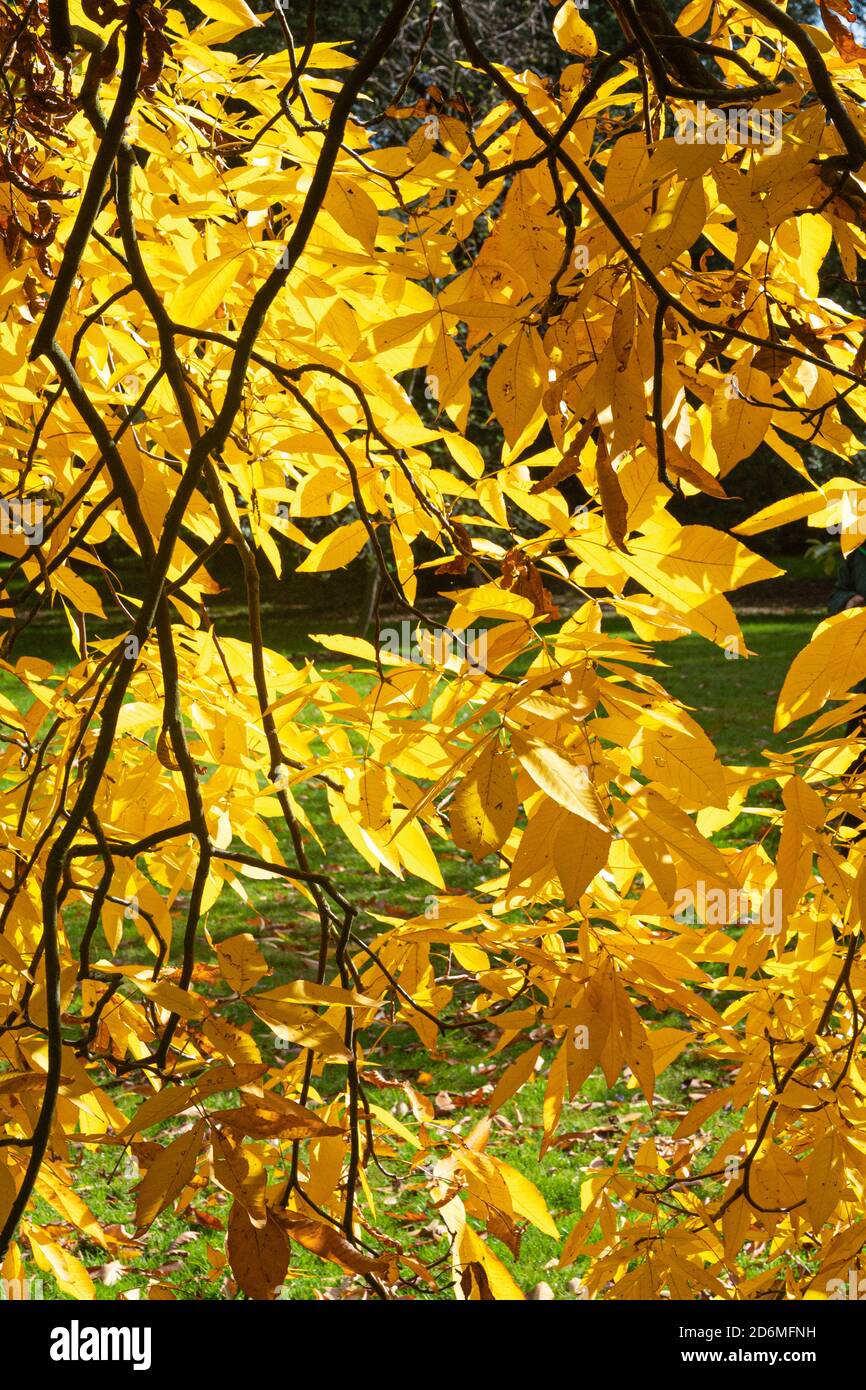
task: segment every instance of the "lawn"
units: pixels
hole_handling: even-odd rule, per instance
[[[694,636],[657,646],[656,654],[670,666],[660,679],[692,712],[715,743],[721,759],[732,764],[761,762],[763,750],[781,751],[793,737],[790,731],[774,738],[772,730],[775,702],[786,672],[795,653],[807,644],[819,618],[797,615],[774,618],[742,619],[742,629],[751,657],[732,660],[724,651]]]
[[[640,1094],[621,1084],[609,1091],[597,1070],[576,1101],[565,1107],[557,1145],[541,1160],[537,1157],[544,1078],[530,1081],[495,1119],[490,1145],[497,1155],[518,1168],[540,1188],[563,1237],[579,1215],[579,1189],[587,1169],[607,1162],[633,1124],[627,1157],[649,1133],[671,1133],[687,1105],[708,1089],[713,1065],[686,1055],[659,1077],[656,1113],[652,1117]],[[81,1153],[79,1193],[102,1223],[130,1235],[125,1257],[105,1269],[106,1254],[95,1244],[78,1250],[98,1282],[101,1297],[116,1297],[120,1291],[143,1297],[154,1282],[169,1296],[183,1298],[231,1297],[222,1273],[220,1228],[229,1203],[215,1198],[208,1209],[164,1214],[140,1242],[133,1238],[135,1162],[108,1149]],[[656,655],[668,665],[658,677],[696,713],[725,760],[735,763],[759,762],[764,748],[782,746],[771,738],[775,698],[793,654],[808,640],[816,618],[805,616],[744,621],[743,630],[752,658],[733,660],[698,637],[658,646]],[[500,1073],[510,1053],[488,1058],[494,1030],[469,1041],[464,1033],[448,1033],[436,1060],[419,1051],[416,1035],[400,1025],[388,1029],[369,1059],[379,1071],[397,1080],[412,1082],[436,1102],[437,1118],[465,1134],[481,1116],[477,1093]],[[271,881],[255,885],[254,910],[246,910],[226,891],[209,915],[209,929],[215,940],[245,930],[252,931],[275,973],[274,985],[310,971],[315,955],[318,922],[302,898]],[[338,878],[341,890],[366,913],[405,918],[420,913],[431,888],[418,880],[399,881],[375,875],[333,828],[324,810],[324,791],[310,786],[305,791],[308,813],[325,832],[325,854],[311,856]],[[558,1298],[572,1298],[578,1269],[556,1269],[557,1243],[529,1227],[515,1258],[493,1242],[525,1292],[544,1281]],[[342,1288],[341,1272],[293,1246],[295,1258],[282,1297],[307,1300]],[[446,1251],[442,1228],[428,1216],[411,1225],[392,1223],[391,1230],[416,1253]],[[462,854],[445,851],[441,861],[448,889],[469,889],[480,875]],[[63,662],[69,655],[60,627],[40,632],[38,656]],[[292,657],[311,650],[300,627],[282,628],[283,648]],[[375,1189],[386,1223],[393,1203],[388,1177],[376,1171]],[[369,1092],[372,1101],[393,1109],[398,1091]],[[122,1109],[132,1108],[133,1095],[120,1086],[113,1092]],[[722,1111],[711,1128],[721,1136],[734,1121]],[[57,1296],[50,1276],[41,1275],[46,1297]],[[0,691],[11,693],[10,677],[0,672]],[[57,1215],[42,1203],[43,1219],[56,1223]],[[272,1038],[255,1034],[263,1048],[274,1047]],[[367,915],[365,928],[375,931],[376,921]],[[271,622],[270,642],[279,635]]]

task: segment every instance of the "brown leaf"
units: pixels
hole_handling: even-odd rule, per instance
[[[181,1135],[166,1147],[162,1149],[148,1168],[145,1177],[138,1187],[136,1207],[136,1225],[139,1230],[147,1227],[180,1193],[192,1177],[200,1151],[206,1123],[203,1119]]]
[[[511,549],[503,559],[502,578],[503,588],[507,589],[531,600],[534,606],[534,617],[545,617],[554,620],[560,616],[548,590],[543,585],[540,574],[533,562],[516,549]]]
[[[790,355],[785,348],[777,344],[766,344],[758,350],[752,359],[751,364],[752,368],[764,372],[773,382],[777,381],[790,363]]]
[[[861,59],[866,59],[866,50],[855,39],[853,34],[845,25],[839,17],[840,14],[852,21],[856,21],[856,15],[844,0],[819,0],[819,6],[824,25],[838,52],[846,61],[851,62]]]
[[[465,555],[459,555],[452,560],[444,563],[436,568],[434,572],[438,575],[466,575],[469,565],[469,558]]]
[[[591,416],[584,423],[559,464],[554,467],[545,477],[537,481],[531,489],[531,494],[538,494],[558,485],[564,480],[578,471],[580,464],[580,454],[589,437],[595,424],[595,417]]]
[[[628,530],[628,506],[617,475],[609,460],[606,447],[600,434],[597,448],[596,461],[596,473],[600,498],[606,522],[611,538],[618,549],[628,554],[628,549],[623,540]]]
[[[176,760],[171,746],[169,733],[167,728],[163,727],[157,740],[156,751],[158,760],[162,766],[170,770],[180,770],[180,765]]]
[[[258,1301],[274,1301],[288,1269],[289,1257],[289,1242],[286,1232],[270,1211],[263,1225],[257,1226],[252,1223],[243,1205],[235,1200],[229,1219],[227,1234],[227,1253],[232,1272],[239,1287],[248,1298]]]
[[[219,1121],[222,1128],[257,1137],[281,1137],[288,1140],[337,1136],[344,1131],[322,1121],[315,1113],[296,1103],[280,1098],[280,1113],[267,1109],[264,1103],[260,1106],[243,1106],[214,1113],[213,1119]]]
[[[304,1218],[290,1212],[280,1212],[280,1218],[287,1227],[292,1239],[317,1255],[338,1265],[349,1273],[370,1274],[380,1277],[387,1277],[388,1267],[383,1258],[370,1256],[353,1245],[336,1229],[324,1223]]]
[[[462,1271],[460,1280],[462,1292],[467,1300],[480,1301],[495,1301],[495,1296],[491,1290],[487,1275],[482,1265],[478,1262],[473,1261],[466,1264]]]
[[[213,1138],[213,1170],[215,1179],[243,1205],[258,1226],[266,1219],[265,1201],[267,1185],[267,1176],[263,1164],[250,1145],[246,1145],[219,1131],[215,1131]]]

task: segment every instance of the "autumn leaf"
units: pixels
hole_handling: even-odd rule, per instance
[[[488,391],[493,409],[502,427],[507,442],[512,446],[521,439],[538,412],[543,390],[543,382],[540,365],[541,349],[536,336],[533,332],[526,334],[522,332],[515,336],[493,366],[488,377]]]
[[[600,497],[605,518],[611,537],[617,547],[627,553],[625,538],[628,528],[628,505],[621,488],[617,475],[610,462],[604,443],[600,439],[596,457],[596,473]]]
[[[531,742],[519,735],[512,733],[512,746],[521,764],[539,788],[544,791],[558,804],[576,816],[588,822],[602,832],[608,832],[608,824],[600,799],[585,765],[573,762],[555,749]]]
[[[367,533],[361,521],[339,527],[313,546],[305,560],[297,566],[298,572],[315,573],[341,568],[347,564],[359,554],[367,540]]]
[[[170,312],[177,323],[200,326],[210,319],[237,279],[241,263],[238,253],[231,253],[212,261],[207,261],[189,275],[170,300]],[[244,9],[243,0],[231,0],[231,4]],[[231,8],[227,0],[219,0],[220,8]]]
[[[490,744],[461,780],[450,807],[449,822],[455,844],[471,853],[476,863],[503,845],[514,826],[518,809],[517,793],[507,754]]]
[[[777,730],[787,727],[792,721],[821,707],[828,698],[840,698],[866,676],[866,613],[858,609],[828,619],[817,627],[809,644],[797,655],[788,672],[778,697],[775,724]]]
[[[313,1137],[317,1138],[343,1134],[343,1130],[328,1124],[312,1111],[286,1098],[272,1099],[270,1107],[265,1100],[258,1105],[253,1104],[216,1112],[215,1117],[222,1127],[247,1136],[273,1138],[280,1137],[290,1140]]]
[[[213,1138],[213,1169],[216,1180],[233,1195],[246,1211],[252,1223],[260,1227],[267,1219],[265,1199],[267,1184],[267,1176],[263,1164],[251,1146],[239,1142],[216,1129]]]
[[[288,1002],[282,1002],[259,995],[249,996],[249,1001],[256,1014],[264,1020],[278,1037],[314,1050],[330,1061],[351,1061],[351,1054],[334,1028],[310,1009]]]
[[[300,1217],[289,1211],[280,1216],[292,1239],[313,1253],[336,1264],[349,1273],[376,1275],[380,1277],[386,1274],[387,1266],[383,1259],[373,1258],[347,1240],[341,1233],[325,1223]]]
[[[583,20],[578,12],[578,6],[571,0],[565,0],[557,12],[554,22],[554,35],[559,46],[568,52],[584,59],[594,58],[598,48],[595,36],[589,25]]]
[[[216,948],[222,974],[231,988],[241,994],[254,987],[264,975],[268,974],[268,967],[251,934],[242,933],[221,941]]]
[[[205,1121],[200,1120],[166,1146],[159,1149],[158,1155],[148,1168],[145,1176],[138,1188],[136,1202],[136,1225],[139,1230],[144,1229],[177,1197],[192,1177],[200,1154],[205,1130]]]
[[[277,1297],[288,1268],[289,1258],[289,1243],[285,1230],[276,1217],[269,1212],[263,1222],[256,1224],[252,1222],[244,1205],[236,1200],[229,1217],[227,1232],[227,1253],[232,1272],[241,1290],[247,1297],[255,1300],[270,1301]]]
[[[609,6],[593,18],[578,0],[537,7],[526,25],[510,0],[427,25],[398,0],[372,40],[337,7],[322,32],[297,33],[282,4],[269,26],[242,0],[203,0],[192,6],[12,3],[0,8],[0,116],[5,124],[0,492],[0,1020],[0,1282],[16,1302],[37,1272],[65,1299],[121,1298],[141,1297],[275,1300],[289,1275],[290,1241],[318,1299],[546,1301],[554,1294],[665,1304],[854,1298],[863,1245],[862,930],[866,909],[864,710],[866,322],[862,312],[866,64],[855,4],[822,0],[805,25],[796,5]],[[544,1238],[546,1269],[578,1263],[580,1291],[539,1280],[526,1226]]]
[[[595,876],[607,863],[611,842],[611,833],[578,814],[569,814],[561,822],[553,844],[553,859],[562,887],[567,907],[573,906]]]

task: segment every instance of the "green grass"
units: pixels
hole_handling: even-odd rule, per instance
[[[741,622],[743,634],[751,656],[731,659],[725,651],[695,636],[657,646],[656,655],[670,666],[660,677],[660,681],[688,707],[714,742],[721,758],[731,764],[760,763],[765,749],[781,752],[792,737],[790,730],[779,736],[773,736],[773,719],[777,695],[794,655],[806,645],[818,621],[814,617],[792,616]]]
[[[751,658],[734,660],[698,637],[658,646],[656,655],[668,665],[657,676],[695,712],[727,762],[756,763],[765,748],[784,746],[771,735],[775,699],[791,659],[808,639],[816,619],[803,617],[742,623]],[[628,1149],[631,1153],[647,1134],[671,1132],[677,1121],[653,1118],[639,1093],[619,1084],[608,1090],[598,1071],[587,1082],[578,1100],[564,1108],[559,1132],[574,1137],[539,1158],[543,1077],[528,1083],[494,1123],[489,1149],[537,1184],[564,1236],[579,1214],[579,1186],[589,1166],[609,1158],[632,1121],[638,1123]],[[392,1026],[370,1056],[376,1067],[396,1080],[411,1082],[430,1097],[438,1097],[439,1117],[464,1135],[483,1113],[483,1104],[467,1098],[492,1079],[525,1044],[489,1060],[496,1033],[492,1028],[471,1039],[462,1033],[448,1033],[436,1058],[429,1057],[407,1026]],[[120,1278],[109,1287],[98,1279],[99,1297],[106,1298],[155,1282],[169,1286],[177,1298],[225,1297],[221,1277],[211,1279],[208,1249],[221,1250],[221,1233],[186,1213],[167,1212],[140,1243],[118,1254]],[[243,930],[253,931],[273,971],[272,986],[310,971],[317,945],[317,922],[304,899],[278,882],[247,883],[253,905],[247,910],[226,890],[209,915],[208,929],[216,940]],[[310,816],[324,832],[325,854],[312,853],[314,864],[325,864],[344,893],[366,913],[398,917],[418,915],[431,889],[425,882],[377,876],[330,825],[322,789],[309,785],[303,793]],[[114,1149],[84,1149],[78,1161],[78,1191],[99,1219],[118,1233],[133,1231],[134,1179]],[[555,1269],[558,1243],[529,1227],[524,1234],[517,1259],[493,1242],[524,1291],[545,1280],[558,1298],[573,1297],[567,1286],[579,1271]],[[390,1181],[376,1174],[381,1223],[417,1254],[444,1253],[446,1246],[432,1212],[414,1223],[397,1220]],[[284,1297],[303,1300],[342,1280],[341,1272],[294,1246]],[[684,1109],[696,1083],[714,1079],[712,1062],[685,1056],[660,1076],[657,1089],[671,1110]],[[449,890],[470,890],[480,874],[461,854],[446,849],[440,858]],[[37,655],[63,664],[72,658],[63,628],[41,628]],[[283,632],[282,646],[288,656],[322,652],[298,628]],[[204,1213],[204,1221],[224,1222],[230,1200],[215,1196]],[[111,1258],[94,1245],[79,1250],[89,1268],[96,1270]],[[121,1085],[111,1092],[123,1110],[133,1109],[136,1096]],[[733,1125],[733,1118],[721,1114],[708,1127],[720,1137]],[[398,1091],[371,1092],[371,1100],[393,1108]],[[0,692],[15,697],[16,681],[0,671]],[[141,944],[130,930],[123,954],[131,961]],[[263,1026],[256,1039],[274,1057],[272,1037]],[[326,1069],[324,1089],[339,1085],[338,1068]],[[43,1202],[40,1211],[45,1222],[57,1223],[57,1215]],[[57,1296],[51,1277],[41,1273],[47,1296]],[[323,618],[318,627],[333,631],[337,625]],[[374,931],[377,923],[368,915],[363,929]],[[168,1124],[166,1135],[184,1122]]]

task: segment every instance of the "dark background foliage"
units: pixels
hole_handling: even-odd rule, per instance
[[[411,106],[435,86],[445,98],[461,95],[473,106],[486,101],[486,80],[460,65],[462,51],[447,4],[420,0],[369,87],[368,117],[380,117],[406,84],[401,106]],[[552,25],[556,7],[547,0],[470,0],[465,9],[488,56],[519,71],[527,68],[554,82],[564,66],[564,56],[553,38]],[[802,478],[763,444],[750,458],[741,462],[725,480],[728,503],[700,495],[675,501],[673,508],[680,520],[732,527],[769,502],[803,489]],[[349,52],[360,53],[390,9],[389,0],[330,0],[309,6],[306,0],[285,0],[283,12],[298,49],[313,32],[319,42],[345,42]],[[602,53],[616,50],[624,42],[611,0],[590,0],[581,13],[594,30]],[[260,28],[248,30],[226,45],[241,55],[281,50],[285,43],[283,28],[273,11]],[[497,431],[492,427],[482,372],[473,381],[474,402],[470,432],[475,442],[488,454],[499,447]],[[825,268],[821,291],[856,313],[866,313],[866,296],[841,281],[835,247]],[[765,544],[774,551],[799,552],[806,547],[810,534],[803,522],[770,533]],[[832,461],[819,449],[806,445],[802,451],[811,475],[820,482],[838,471],[838,461]],[[821,24],[815,0],[789,0],[788,12],[801,23]],[[405,138],[412,127],[386,118],[376,121],[373,139]],[[853,463],[853,474],[866,479],[866,423],[850,420],[855,429],[860,425],[864,450]],[[674,18],[682,7],[678,0],[651,0]],[[405,381],[416,403],[423,407],[423,381]],[[178,0],[179,8],[194,22],[199,12],[185,0]],[[251,8],[262,19],[270,5],[252,2]],[[764,549],[761,536],[751,542],[756,549]]]

